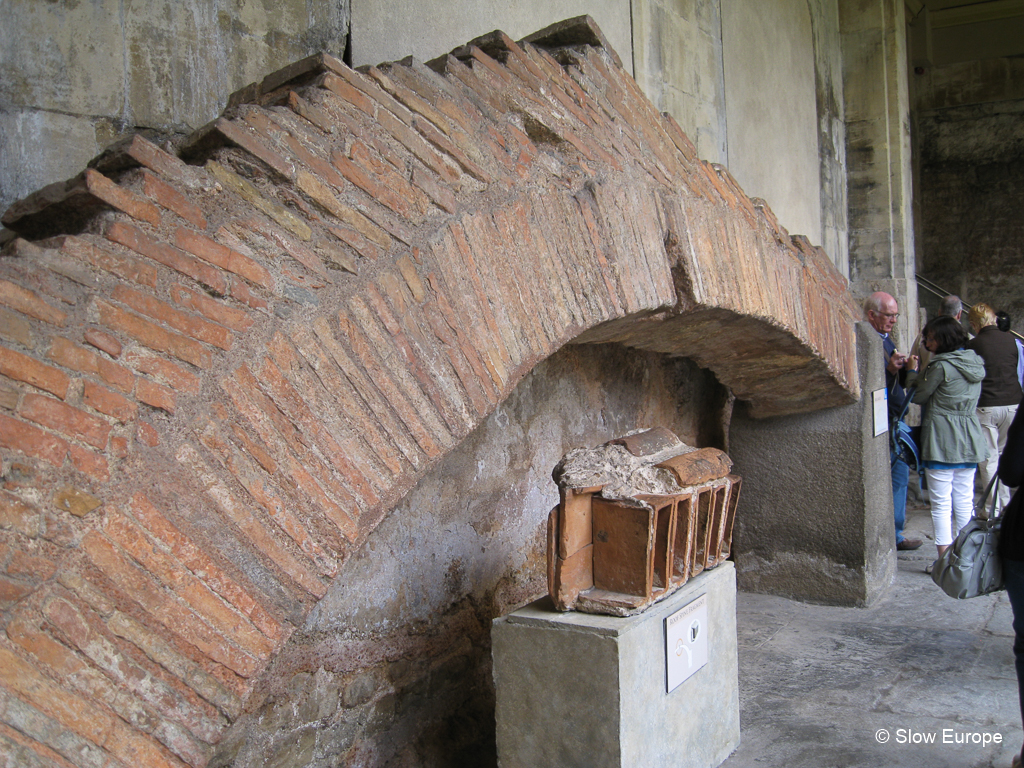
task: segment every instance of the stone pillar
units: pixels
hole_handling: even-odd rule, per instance
[[[868,606],[891,584],[895,574],[895,534],[889,462],[888,433],[874,437],[872,392],[884,388],[883,350],[879,336],[866,322],[857,326],[859,372],[863,396],[858,403],[799,416],[754,420],[745,415],[743,407],[736,407],[730,426],[729,454],[734,459],[734,471],[744,476],[744,490],[737,512],[732,549],[740,590],[775,594],[817,603],[857,606]]]
[[[843,54],[848,173],[850,289],[858,298],[883,289],[898,298],[903,318],[896,330],[898,348],[909,349],[918,330],[916,320],[917,293],[912,210],[912,175],[904,0],[840,0],[840,25]]]
[[[740,739],[736,621],[736,586],[734,565],[728,561],[691,579],[677,592],[638,615],[625,618],[554,610],[548,597],[493,622],[492,649],[496,699],[496,738],[500,768],[640,768],[715,768],[737,747]],[[687,678],[678,666],[685,657],[693,667]],[[683,656],[681,645],[696,635],[692,651]],[[673,655],[673,674],[668,673],[667,655]]]

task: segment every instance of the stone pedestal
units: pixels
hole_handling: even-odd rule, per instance
[[[730,561],[691,579],[682,589],[638,615],[624,618],[553,610],[549,596],[492,623],[493,670],[496,689],[497,748],[500,768],[536,768],[547,765],[562,768],[712,768],[721,764],[740,743],[739,720],[735,569]],[[700,629],[707,634],[707,663],[669,692],[667,684],[666,621],[704,596],[707,613]]]

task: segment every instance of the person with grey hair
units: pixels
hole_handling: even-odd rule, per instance
[[[912,368],[917,368],[917,359],[908,357],[897,350],[891,334],[899,314],[897,300],[889,294],[879,291],[868,296],[864,303],[864,314],[867,321],[876,331],[882,340],[885,363],[885,374],[890,422],[895,423],[904,411],[908,398],[903,386],[908,362]],[[900,551],[915,550],[922,546],[923,540],[906,538],[903,533],[905,525],[907,492],[909,481],[909,465],[901,458],[896,458],[891,464],[891,481],[893,497],[896,549]]]

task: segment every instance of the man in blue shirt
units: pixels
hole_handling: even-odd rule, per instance
[[[885,373],[890,421],[903,412],[907,396],[902,383],[905,376],[905,368],[909,358],[897,350],[890,334],[899,316],[898,303],[894,297],[884,292],[875,292],[867,298],[864,305],[865,317],[882,338],[886,364]],[[909,478],[909,466],[900,457],[892,465],[891,471],[896,541],[896,549],[900,551],[914,550],[922,546],[922,539],[907,539],[903,533],[906,517],[906,503]]]

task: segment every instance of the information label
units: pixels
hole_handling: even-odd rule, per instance
[[[667,692],[671,692],[699,669],[708,662],[708,638],[707,595],[704,594],[665,619],[666,655],[666,676]]]

